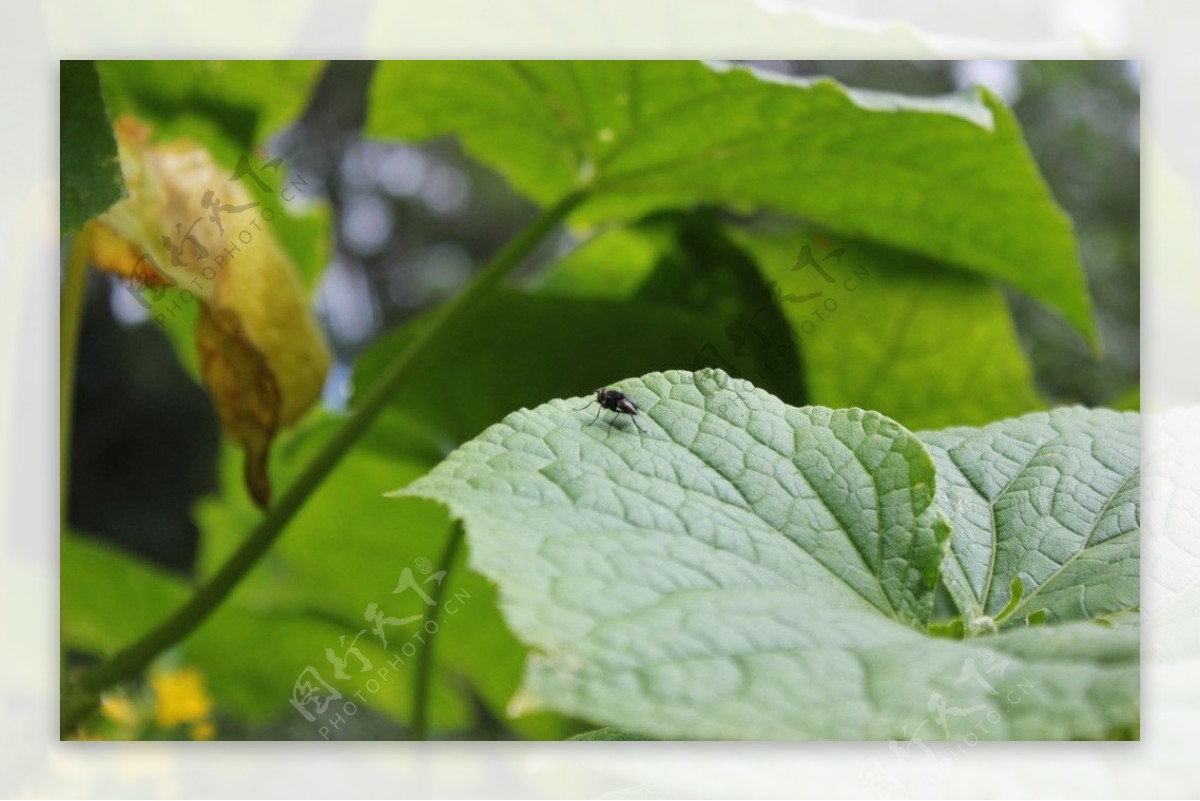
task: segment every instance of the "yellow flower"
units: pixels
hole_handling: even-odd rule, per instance
[[[150,680],[155,700],[155,721],[159,727],[168,729],[183,723],[192,723],[206,720],[212,711],[212,702],[205,689],[202,676],[196,669],[184,668],[178,670],[155,673]]]
[[[134,705],[129,698],[123,695],[110,695],[103,696],[101,703],[101,711],[105,718],[120,726],[127,727],[133,727],[138,721],[138,713]]]
[[[214,739],[216,732],[216,727],[211,721],[205,720],[192,724],[190,734],[192,740],[201,741],[205,741]]]

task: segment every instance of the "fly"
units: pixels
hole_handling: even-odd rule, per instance
[[[595,417],[589,425],[597,421],[602,411],[607,410],[615,413],[613,418],[608,421],[610,425],[615,427],[615,421],[623,414],[628,415],[640,432],[642,430],[634,417],[638,414],[638,409],[632,400],[625,394],[617,390],[608,388],[600,388],[596,390],[593,402],[597,403],[599,407]]]

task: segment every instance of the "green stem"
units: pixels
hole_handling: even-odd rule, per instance
[[[412,740],[426,740],[428,731],[428,707],[430,702],[434,636],[437,632],[442,600],[456,554],[464,536],[464,530],[461,522],[455,522],[439,563],[439,570],[445,571],[441,581],[430,595],[433,604],[427,607],[422,623],[423,647],[418,651],[414,678],[413,716],[411,726]]]
[[[197,588],[193,596],[174,614],[135,643],[79,677],[77,685],[84,695],[94,697],[106,688],[141,673],[156,656],[188,635],[221,603],[274,542],[289,521],[414,372],[428,359],[434,344],[468,317],[488,292],[517,265],[585,198],[577,191],[545,210],[526,228],[516,235],[461,293],[436,311],[429,325],[421,327],[334,436],[308,464],[234,554],[211,578]],[[60,729],[72,731],[87,711],[79,712],[80,704],[61,704]]]
[[[67,262],[65,278],[63,285],[60,318],[60,526],[65,527],[67,510],[74,397],[78,344],[87,282],[87,271],[92,235],[92,228],[89,222],[74,236]]]

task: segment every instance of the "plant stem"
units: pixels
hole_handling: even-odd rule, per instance
[[[410,377],[427,360],[434,344],[468,317],[483,297],[546,237],[585,196],[576,191],[542,212],[532,223],[515,236],[460,294],[436,311],[429,325],[421,327],[338,431],[319,451],[227,562],[195,591],[194,595],[170,617],[132,645],[80,676],[77,685],[84,695],[93,697],[103,690],[140,672],[158,655],[193,631],[226,597],[271,546],[284,527]],[[79,704],[63,704],[60,714],[60,728],[70,732],[86,714]]]
[[[60,527],[65,527],[66,521],[70,467],[71,439],[73,426],[74,396],[78,344],[88,275],[87,270],[92,237],[92,223],[88,223],[74,236],[67,262],[65,279],[63,284],[60,317]]]
[[[413,715],[411,727],[412,740],[426,740],[428,731],[428,709],[430,701],[434,637],[438,630],[438,621],[441,609],[441,602],[458,549],[464,537],[464,530],[462,522],[455,522],[447,542],[439,564],[439,570],[445,571],[441,581],[430,595],[433,604],[427,608],[422,624],[425,639],[417,655],[413,689]]]

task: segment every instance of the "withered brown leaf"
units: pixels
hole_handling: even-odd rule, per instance
[[[218,165],[206,148],[188,140],[153,143],[149,126],[127,116],[115,122],[121,165],[129,195],[92,223],[92,258],[97,267],[127,279],[136,292],[152,291],[157,304],[167,294],[173,303],[200,303],[196,334],[201,375],[210,392],[226,434],[246,451],[245,481],[252,498],[264,508],[270,503],[269,448],[278,430],[293,423],[319,399],[331,358],[291,261],[269,225],[277,210],[264,208],[244,186]]]

